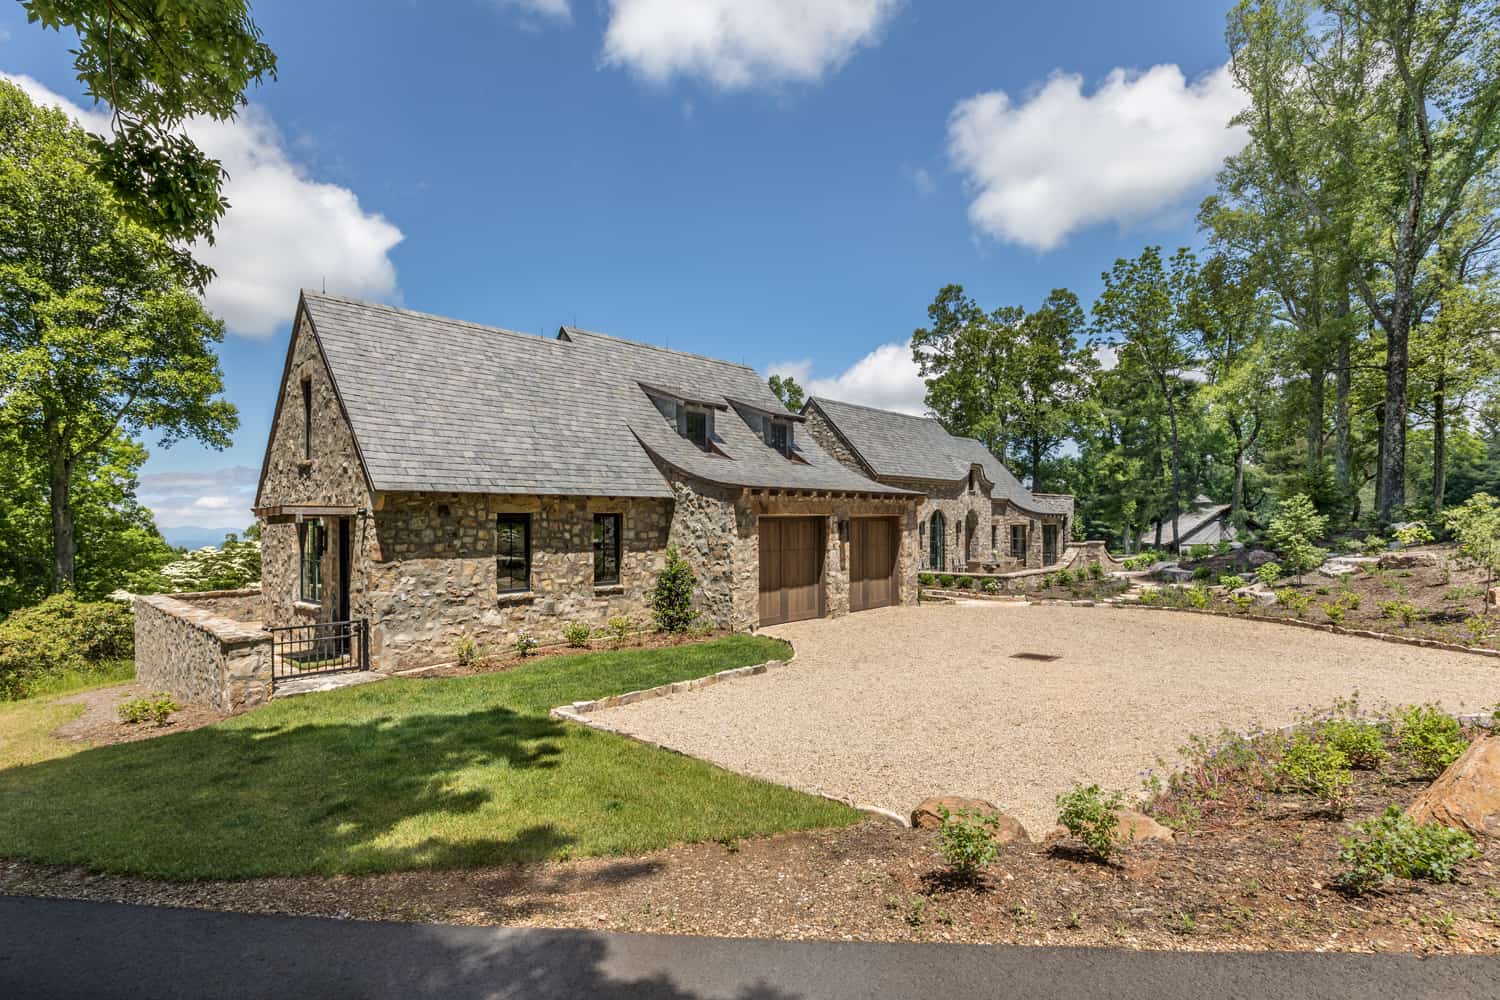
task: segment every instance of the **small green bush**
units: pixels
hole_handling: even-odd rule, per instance
[[[947,808],[939,806],[942,823],[938,836],[939,849],[949,869],[961,879],[971,880],[998,857],[998,844],[994,833],[999,817],[981,814],[969,809],[963,810],[955,817]]]
[[[1192,579],[1196,581],[1210,580],[1213,576],[1213,572],[1208,566],[1198,566],[1192,572]]]
[[[591,635],[591,629],[589,625],[583,622],[575,621],[570,621],[563,627],[563,634],[565,641],[570,647],[579,648],[584,648],[588,646]]]
[[[629,639],[634,627],[633,621],[627,616],[612,616],[607,623],[607,631],[615,646],[623,646]]]
[[[680,555],[674,546],[667,549],[667,561],[665,569],[658,575],[648,598],[657,627],[662,632],[675,634],[685,632],[691,627],[698,616],[692,605],[696,580],[690,565]]]
[[[920,585],[924,587],[930,587],[934,586],[937,580],[936,576],[931,573],[924,572],[919,574],[918,580]]]
[[[1389,544],[1387,540],[1377,535],[1369,535],[1361,542],[1361,548],[1364,554],[1371,555],[1377,555],[1387,550]]]
[[[1360,894],[1401,879],[1417,879],[1441,883],[1454,881],[1456,867],[1463,862],[1481,856],[1474,840],[1464,831],[1435,824],[1423,825],[1406,816],[1398,805],[1390,805],[1382,816],[1355,825],[1355,837],[1342,839],[1339,861],[1344,867],[1335,880],[1340,887],[1354,894]]]
[[[1482,644],[1489,638],[1491,630],[1491,623],[1485,616],[1470,616],[1462,623],[1472,644]]]
[[[983,589],[986,594],[998,594],[1002,588],[999,580],[993,578],[989,578],[983,581]]]
[[[1416,621],[1420,614],[1417,608],[1407,601],[1388,601],[1381,604],[1381,613],[1384,618],[1399,621],[1403,627],[1408,627]]]
[[[939,586],[944,589],[948,589],[953,586],[954,578],[952,575],[946,574],[941,574],[938,578]]]
[[[1184,595],[1186,601],[1189,606],[1199,609],[1206,609],[1211,603],[1212,595],[1210,591],[1201,585],[1196,585],[1185,590]]]
[[[1072,791],[1057,796],[1056,803],[1059,810],[1058,821],[1072,836],[1080,840],[1101,860],[1107,862],[1117,849],[1120,841],[1118,811],[1123,807],[1123,793],[1117,791],[1106,796],[1098,784],[1088,786],[1076,785]]]
[[[158,727],[166,726],[172,714],[179,710],[180,706],[169,692],[156,692],[150,696],[132,699],[122,703],[117,710],[122,721],[129,724],[137,724],[152,720]]]
[[[1342,753],[1351,767],[1369,770],[1375,769],[1389,757],[1378,726],[1352,719],[1332,719],[1319,726],[1319,736],[1331,747]]]
[[[1283,790],[1305,794],[1319,800],[1330,815],[1342,816],[1351,799],[1352,777],[1348,758],[1336,747],[1313,738],[1304,733],[1298,733],[1292,740],[1275,768]]]
[[[1278,603],[1293,613],[1296,617],[1300,618],[1311,605],[1314,599],[1309,595],[1301,593],[1288,587],[1277,590],[1275,594]]]
[[[480,658],[480,647],[470,635],[463,635],[454,641],[452,648],[455,659],[458,664],[465,667],[470,666]]]
[[[1230,596],[1229,600],[1235,609],[1242,614],[1247,613],[1251,610],[1255,603],[1254,599],[1248,595],[1239,594],[1235,594]]]
[[[1395,528],[1394,533],[1396,539],[1402,546],[1412,546],[1430,543],[1434,541],[1433,533],[1427,524],[1421,520],[1407,523]]]
[[[1357,610],[1361,607],[1362,599],[1360,594],[1351,590],[1346,590],[1340,596],[1340,601],[1350,610]]]
[[[1341,602],[1336,601],[1332,602],[1325,602],[1320,605],[1321,609],[1331,624],[1340,625],[1344,622],[1346,615],[1346,608]]]
[[[1274,561],[1265,563],[1256,569],[1255,574],[1258,581],[1268,587],[1274,585],[1283,575],[1282,567]]]
[[[957,588],[961,590],[969,590],[973,588],[974,584],[974,579],[966,574],[957,578],[955,582]]]
[[[1189,561],[1199,561],[1207,558],[1214,554],[1215,550],[1213,546],[1208,544],[1195,544],[1189,547]]]
[[[1235,574],[1224,574],[1219,577],[1219,585],[1231,591],[1241,589],[1246,585],[1246,581],[1242,576]]]
[[[1398,710],[1395,722],[1395,733],[1398,750],[1424,774],[1436,775],[1453,763],[1469,746],[1458,720],[1434,704],[1405,706]]]
[[[518,655],[523,658],[529,657],[540,645],[539,641],[527,631],[521,631],[514,641],[514,647]]]
[[[1145,605],[1151,606],[1160,605],[1163,601],[1163,591],[1159,588],[1149,588],[1141,591],[1139,598],[1140,602]]]
[[[1096,562],[1092,562],[1087,565],[1087,572],[1090,579],[1095,580],[1099,580],[1103,578],[1104,573],[1102,565]]]
[[[1442,599],[1446,602],[1460,602],[1482,598],[1485,594],[1485,588],[1473,585],[1461,585],[1450,588]]]

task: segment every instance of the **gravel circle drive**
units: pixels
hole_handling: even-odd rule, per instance
[[[1022,821],[1036,837],[1055,823],[1054,796],[1079,781],[1136,792],[1145,773],[1194,734],[1280,725],[1358,689],[1364,707],[1435,700],[1451,710],[1475,711],[1500,701],[1500,663],[1475,656],[1219,617],[1117,609],[977,603],[891,608],[765,630],[796,644],[795,662],[762,675],[599,712],[596,717],[611,726],[744,774],[905,814],[928,795],[949,794],[989,799]]]

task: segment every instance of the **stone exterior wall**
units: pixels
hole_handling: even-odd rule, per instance
[[[360,548],[365,554],[354,615],[371,619],[372,667],[389,671],[453,659],[453,645],[463,635],[489,647],[509,647],[523,630],[543,642],[561,641],[563,627],[572,620],[602,628],[611,617],[623,615],[647,623],[647,595],[664,565],[672,503],[666,500],[411,493],[385,495],[372,518],[359,520]],[[529,513],[531,526],[531,590],[517,594],[497,592],[496,516],[502,513]],[[593,581],[592,519],[597,512],[622,514],[620,584],[596,587]]]
[[[803,411],[806,418],[803,428],[822,449],[846,467],[860,474],[873,478],[873,471],[860,460],[848,443],[815,407],[809,406]]]
[[[178,601],[185,603],[216,616],[242,623],[253,623],[258,626],[264,611],[264,596],[259,586],[235,590],[192,592],[167,595]]]
[[[271,696],[272,667],[270,635],[253,623],[240,622],[215,614],[212,608],[166,595],[139,596],[134,601],[136,681],[152,690],[169,691],[181,701],[208,705],[222,712],[234,712],[260,704]]]

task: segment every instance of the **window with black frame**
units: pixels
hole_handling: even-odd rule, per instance
[[[530,514],[499,514],[497,518],[496,551],[497,589],[499,593],[522,593],[530,590],[530,563],[531,559]]]
[[[594,582],[596,586],[618,585],[620,581],[621,543],[621,515],[617,513],[595,514],[593,525]]]
[[[773,448],[784,455],[789,455],[791,447],[791,430],[790,425],[787,421],[779,420],[769,420],[767,424],[767,443]]]
[[[701,449],[708,450],[710,433],[709,422],[709,416],[706,411],[690,408],[685,411],[684,418],[685,437]]]
[[[1027,528],[1023,525],[1012,525],[1010,529],[1011,540],[1010,544],[1012,556],[1024,560],[1026,556],[1027,542]]]
[[[322,595],[321,559],[324,553],[325,541],[322,523],[316,520],[304,521],[298,525],[300,560],[300,600],[310,603],[321,603]]]

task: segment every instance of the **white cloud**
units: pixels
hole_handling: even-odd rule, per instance
[[[859,48],[874,44],[902,0],[614,0],[610,0],[610,18],[604,41],[604,62],[626,68],[657,85],[679,76],[698,78],[719,89],[729,91],[781,84],[815,82],[841,67]]]
[[[569,0],[492,0],[498,7],[515,9],[525,14],[531,14],[566,22],[570,22],[572,18]]]
[[[926,387],[912,358],[910,347],[903,342],[880,345],[841,373],[831,377],[813,377],[811,360],[792,361],[770,366],[768,374],[791,375],[810,395],[924,416]]]
[[[1084,95],[1082,76],[1058,73],[1019,105],[1002,91],[984,92],[960,102],[948,118],[948,153],[975,193],[968,212],[972,224],[999,240],[1046,251],[1058,247],[1071,232],[1107,221],[1122,226],[1158,217],[1178,206],[1182,199],[1211,180],[1224,159],[1245,146],[1246,132],[1227,123],[1246,104],[1225,66],[1190,83],[1176,65],[1159,65],[1143,73],[1114,69],[1092,94]]]
[[[902,166],[902,173],[911,183],[919,195],[925,198],[934,195],[937,190],[937,183],[930,171],[923,167],[912,167],[908,164]]]
[[[232,203],[216,230],[216,244],[195,246],[194,257],[218,272],[205,294],[206,306],[225,321],[231,332],[252,337],[267,337],[290,322],[298,289],[326,285],[329,291],[363,298],[392,299],[397,291],[396,269],[388,253],[403,237],[401,231],[379,214],[363,210],[356,195],[347,188],[310,179],[289,154],[287,145],[268,113],[252,104],[233,122],[194,119],[185,130],[206,153],[220,160],[229,174],[222,193]],[[58,106],[92,132],[108,133],[108,112],[81,107],[57,95],[30,77],[0,73],[0,77],[20,86],[37,103]]]

